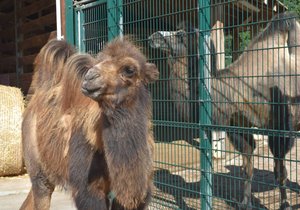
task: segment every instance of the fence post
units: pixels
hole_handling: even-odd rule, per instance
[[[108,0],[107,3],[107,9],[108,27],[108,39],[109,41],[118,36],[123,34],[123,17],[122,0]]]
[[[75,31],[75,44],[80,52],[85,52],[85,44],[83,40],[85,39],[85,35],[84,20],[84,14],[82,10],[82,8],[78,7],[75,11],[76,16],[75,21],[75,26],[76,24]]]
[[[209,126],[211,123],[211,108],[210,85],[210,61],[209,57],[210,51],[209,52],[210,38],[210,0],[198,0],[198,4],[199,10],[198,9],[199,29],[199,38],[198,42],[199,52],[199,82],[200,118],[200,142],[201,158],[201,209],[204,210],[212,209],[212,151],[211,138],[210,131],[204,126]]]
[[[65,33],[65,38],[69,43],[74,44],[75,44],[74,27],[74,14],[73,1],[71,0],[65,0],[65,19],[66,17],[65,23],[66,21],[65,28],[66,26]]]

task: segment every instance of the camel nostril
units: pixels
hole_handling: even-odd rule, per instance
[[[91,70],[90,70],[85,74],[84,79],[88,81],[96,79],[96,78],[100,77],[100,74],[94,71],[93,70],[92,68]]]
[[[88,80],[93,80],[101,76],[98,74],[86,74],[85,76],[85,80],[90,81]]]
[[[87,79],[86,81],[85,79],[82,83],[82,88],[87,89],[88,85]]]

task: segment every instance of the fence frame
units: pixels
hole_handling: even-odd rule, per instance
[[[193,125],[199,130],[200,143],[197,149],[200,149],[200,161],[201,183],[200,191],[201,207],[203,210],[213,209],[213,173],[214,175],[212,152],[213,152],[211,131],[215,129],[233,131],[231,130],[237,129],[242,132],[247,131],[253,134],[266,134],[270,132],[263,129],[256,129],[244,127],[216,126],[211,123],[212,108],[210,92],[210,74],[211,70],[209,65],[210,61],[209,43],[211,32],[211,8],[212,0],[197,0],[198,18],[198,30],[199,28],[198,45],[199,55],[198,60],[199,64],[198,69],[199,99],[198,97],[199,109],[199,122]],[[76,45],[81,52],[87,51],[84,41],[85,35],[85,31],[83,26],[84,22],[84,9],[93,7],[100,4],[106,4],[107,12],[107,36],[108,42],[118,36],[123,36],[123,31],[124,21],[123,17],[124,13],[123,8],[123,0],[99,0],[91,2],[92,1],[81,1],[75,8],[72,0],[66,0],[66,39],[71,43]],[[184,126],[180,122],[160,121],[155,125],[164,126],[169,123],[177,127]],[[239,26],[235,25],[233,28]],[[277,132],[271,131],[276,134]],[[151,11],[153,8],[149,8]]]
[[[213,165],[212,160],[212,153],[211,136],[210,132],[205,132],[205,130],[201,129],[201,125],[205,125],[207,126],[211,125],[211,111],[210,82],[209,72],[211,72],[209,63],[210,63],[209,47],[206,46],[210,44],[210,0],[198,0],[198,6],[199,10],[198,12],[199,26],[198,24],[199,32],[199,39],[198,43],[199,55],[199,89],[200,117],[199,115],[200,122],[200,135],[201,167],[201,209],[206,210],[212,209],[212,169]]]

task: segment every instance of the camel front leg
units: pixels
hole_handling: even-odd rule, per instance
[[[281,199],[281,203],[280,210],[290,210],[291,208],[287,199],[286,187],[287,175],[287,171],[285,166],[284,159],[286,155],[294,145],[295,138],[291,136],[284,134],[272,134],[274,135],[269,135],[268,139],[269,143],[269,147],[271,151],[274,156],[274,175],[276,180],[279,184]],[[289,131],[293,130],[291,124],[291,114],[289,106],[289,102],[284,96],[283,92],[276,86],[271,88],[270,87],[271,102],[270,117],[271,119],[268,126],[272,129],[280,131],[280,130]]]
[[[245,176],[244,187],[244,197],[240,207],[247,209],[252,209],[251,196],[252,183],[253,175],[253,165],[252,156],[250,155],[244,154],[243,157],[243,163]]]
[[[22,205],[20,208],[20,210],[33,210],[34,208],[34,203],[32,189],[31,189]]]
[[[255,148],[255,142],[252,134],[245,134],[229,133],[228,135],[230,140],[233,144],[236,150],[240,151],[242,153],[243,161],[243,167],[245,175],[244,188],[244,194],[242,202],[238,205],[239,209],[245,209],[249,210],[252,209],[251,196],[252,181],[253,175],[253,167],[252,154]]]
[[[290,206],[288,201],[287,200],[286,186],[287,176],[287,171],[283,159],[277,159],[275,160],[274,173],[276,180],[279,184],[281,199],[281,203],[280,210],[292,210],[292,208]]]
[[[26,199],[23,203],[20,209],[21,210],[49,210],[50,208],[51,196],[54,190],[54,185],[51,184],[44,176],[39,173],[40,176],[33,177],[31,180],[32,182],[32,187]]]

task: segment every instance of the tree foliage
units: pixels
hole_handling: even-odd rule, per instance
[[[287,8],[288,6],[288,10],[291,11],[295,11],[299,16],[300,14],[300,0],[285,0],[281,2],[284,4]]]

